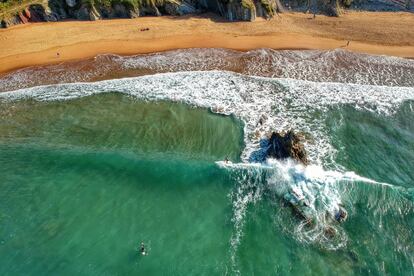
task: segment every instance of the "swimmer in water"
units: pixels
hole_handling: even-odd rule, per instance
[[[145,248],[145,246],[143,242],[141,242],[140,247],[140,251],[142,255],[146,255],[147,254]]]

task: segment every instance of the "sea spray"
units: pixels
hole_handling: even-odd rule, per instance
[[[228,169],[236,180],[238,184],[232,195],[235,230],[231,242],[233,250],[237,250],[237,247],[241,240],[246,213],[246,209],[249,204],[253,204],[262,199],[263,194],[266,190],[277,196],[277,200],[282,200],[284,195],[288,193],[293,189],[299,189],[306,197],[314,213],[315,225],[311,228],[304,227],[304,221],[298,220],[294,231],[292,231],[299,240],[310,242],[321,243],[326,226],[333,223],[335,214],[339,208],[340,203],[340,196],[337,190],[334,186],[335,182],[341,180],[331,175],[331,172],[326,172],[322,169],[315,166],[306,169],[300,165],[294,163],[293,161],[281,162],[269,159],[266,163],[260,164],[256,163],[251,165],[236,164],[223,162],[218,162],[218,166]],[[325,175],[316,176],[312,175],[314,170],[325,173]],[[328,212],[332,219],[327,223],[326,218]],[[332,246],[327,241],[326,245]],[[332,239],[328,241],[332,244]],[[340,245],[335,245],[336,249]]]
[[[400,188],[387,183],[378,182],[358,175],[350,171],[338,171],[328,170],[316,165],[305,166],[298,164],[292,160],[281,161],[270,159],[263,163],[234,163],[227,161],[216,162],[218,166],[229,171],[237,184],[230,196],[232,201],[234,230],[231,240],[231,260],[237,273],[237,251],[243,237],[243,230],[246,219],[248,207],[253,206],[264,198],[274,201],[275,211],[275,218],[285,231],[300,242],[316,245],[329,250],[337,250],[343,248],[347,245],[348,237],[345,230],[336,220],[336,213],[344,206],[353,209],[351,199],[355,193],[354,189],[365,185],[377,187],[382,190],[386,188],[391,195],[400,198],[397,203],[401,202]],[[284,197],[293,190],[304,196],[308,206],[312,211],[313,220],[311,225],[304,219],[300,217],[291,217],[280,214],[289,212],[290,208]],[[264,196],[268,192],[271,196]],[[391,200],[383,200],[391,203]],[[367,208],[371,208],[368,204]]]

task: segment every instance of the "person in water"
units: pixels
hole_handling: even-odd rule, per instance
[[[141,242],[140,247],[140,251],[142,255],[146,255],[146,253],[145,246],[143,242]]]

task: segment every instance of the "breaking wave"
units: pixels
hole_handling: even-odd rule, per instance
[[[269,197],[274,206],[274,218],[284,231],[301,243],[312,244],[328,250],[336,250],[346,246],[348,239],[347,233],[341,224],[336,221],[336,215],[343,206],[347,206],[351,214],[355,212],[352,203],[357,198],[368,199],[366,208],[373,210],[374,214],[381,217],[390,212],[395,212],[409,214],[413,208],[410,196],[411,190],[385,183],[375,181],[358,175],[350,171],[340,172],[342,171],[327,170],[320,166],[312,165],[305,167],[290,160],[282,161],[269,159],[264,163],[234,163],[222,161],[217,162],[218,166],[229,171],[238,184],[233,190],[231,197],[233,205],[233,218],[234,230],[231,240],[231,260],[235,271],[237,272],[237,251],[244,234],[243,230],[246,219],[248,207],[256,205],[260,201]],[[287,197],[293,192],[301,197],[306,203],[305,216],[312,218],[312,222],[293,216],[289,208],[283,208],[287,203]],[[384,199],[379,202],[378,198]]]
[[[370,206],[376,210],[388,211],[413,193],[407,190],[401,191],[390,184],[377,182],[357,175],[335,163],[336,150],[332,145],[326,123],[328,111],[345,105],[386,116],[394,113],[403,101],[414,100],[414,61],[390,57],[380,57],[351,53],[343,50],[327,51],[276,51],[265,49],[250,51],[245,53],[220,49],[193,49],[127,57],[107,55],[98,57],[94,60],[77,63],[68,71],[61,64],[37,69],[25,69],[0,78],[0,90],[23,89],[0,93],[0,101],[10,102],[27,99],[41,101],[69,100],[100,93],[124,93],[141,100],[154,101],[170,101],[183,103],[196,107],[208,108],[215,113],[233,115],[244,121],[244,136],[245,146],[241,157],[244,163],[237,164],[218,162],[219,166],[229,170],[238,183],[232,193],[234,233],[231,239],[232,261],[236,269],[236,252],[241,240],[248,206],[262,200],[268,192],[275,196],[273,202],[278,202],[292,191],[306,199],[308,209],[314,221],[313,226],[284,214],[286,209],[275,204],[275,214],[281,225],[300,242],[317,244],[327,249],[342,248],[347,242],[346,231],[333,219],[342,205],[352,208],[354,185],[374,185],[377,192],[390,197],[386,205],[381,206],[367,195]],[[271,131],[285,131],[293,128],[306,136],[305,145],[312,164],[306,168],[294,163],[269,160],[262,164],[255,163],[263,154],[263,141]],[[135,75],[130,78],[106,80],[82,84],[78,81],[92,81],[106,77]],[[75,83],[46,85],[29,88],[21,88],[47,83],[71,82]],[[329,237],[332,232],[336,233],[334,238]],[[18,84],[20,79],[27,82]]]
[[[260,142],[270,132],[274,130],[281,131],[291,129],[304,133],[308,138],[305,145],[312,162],[318,164],[334,164],[335,150],[330,143],[328,134],[324,122],[328,109],[343,105],[351,105],[358,109],[362,109],[383,114],[392,114],[403,101],[414,99],[414,88],[406,87],[395,87],[332,83],[320,83],[290,79],[281,79],[245,76],[236,73],[217,71],[189,72],[168,73],[139,77],[109,80],[92,83],[79,83],[42,86],[1,93],[0,98],[5,100],[32,99],[41,101],[68,100],[100,93],[118,92],[127,94],[143,100],[154,101],[166,100],[184,103],[195,107],[210,108],[213,112],[227,115],[232,114],[244,121],[244,138],[246,146],[242,154],[242,161],[255,161],[255,156],[260,155]]]

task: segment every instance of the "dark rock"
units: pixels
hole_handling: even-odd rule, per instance
[[[179,16],[187,14],[197,13],[197,10],[192,4],[185,1],[181,2],[172,2],[166,1],[163,7],[165,11],[166,14],[172,15]]]
[[[179,11],[179,4],[175,2],[166,2],[164,6],[165,13],[176,16],[182,15]]]
[[[201,11],[196,8],[196,4],[195,3],[183,1],[180,6],[179,9],[179,13],[182,15],[189,14],[198,13]]]
[[[0,24],[1,28],[7,28],[8,26],[7,22],[3,19],[4,20],[1,20]]]
[[[76,18],[80,20],[90,20],[89,11],[90,11],[88,6],[84,5],[82,5],[75,13]]]
[[[123,4],[118,3],[113,5],[113,13],[111,15],[112,18],[130,18],[129,11]]]
[[[101,17],[99,13],[95,8],[96,7],[92,6],[84,4],[79,9],[75,14],[76,18],[80,20],[87,20],[94,21],[100,19]]]
[[[337,233],[336,229],[331,226],[327,226],[324,230],[324,234],[327,238],[331,239],[335,237]]]
[[[34,5],[29,6],[25,11],[29,20],[31,22],[41,22],[48,21],[47,19],[48,17],[45,10],[43,6],[38,4],[34,4]]]
[[[3,28],[7,28],[11,26],[12,26],[23,23],[20,20],[18,15],[2,19],[1,23],[1,27]]]
[[[156,16],[160,16],[162,15],[158,8],[155,6],[149,5],[151,6],[143,6],[139,11],[140,16],[145,16],[149,15]]]
[[[55,21],[67,19],[92,20],[97,20],[105,18],[132,18],[149,15],[155,16],[166,15],[181,15],[205,12],[213,12],[221,15],[230,21],[254,21],[256,17],[271,18],[284,11],[286,6],[290,10],[305,12],[320,13],[333,16],[339,16],[344,9],[349,8],[357,8],[362,7],[363,10],[408,11],[414,11],[414,0],[398,1],[383,3],[376,1],[360,0],[362,1],[342,0],[316,0],[312,1],[302,0],[175,0],[153,1],[139,1],[134,3],[126,1],[111,1],[107,2],[93,1],[67,0],[50,0],[37,4],[30,4],[21,7],[21,13],[14,12],[0,19],[0,25],[4,28],[18,24],[30,22]]]
[[[304,165],[308,165],[309,163],[305,149],[303,144],[299,135],[298,135],[291,130],[283,134],[284,133],[273,132],[269,140],[269,146],[266,153],[266,156],[278,159],[284,159],[291,158],[295,160]]]
[[[254,21],[256,18],[256,8],[252,1],[248,0],[243,1],[243,0],[239,2],[237,1],[230,1],[228,2],[218,1],[218,6],[220,14],[230,21]]]
[[[50,22],[56,22],[60,20],[61,18],[57,13],[53,12],[49,9],[48,9],[45,14],[45,16],[44,20]]]

